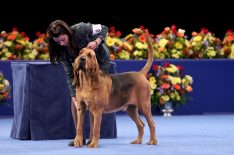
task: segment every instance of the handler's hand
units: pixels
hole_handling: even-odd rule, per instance
[[[91,48],[89,49],[95,50],[98,46],[98,45],[97,41],[91,41],[93,42],[89,42],[87,46],[87,48]]]

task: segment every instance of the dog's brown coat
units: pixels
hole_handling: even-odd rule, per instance
[[[125,110],[136,124],[138,131],[138,135],[136,139],[131,142],[131,144],[141,144],[144,132],[144,124],[139,115],[138,110],[144,115],[146,119],[149,126],[150,132],[150,138],[148,144],[154,145],[157,144],[155,129],[155,124],[152,118],[151,109],[150,96],[150,85],[146,77],[147,74],[152,64],[153,60],[153,48],[150,37],[146,35],[148,46],[148,59],[146,65],[138,72],[128,72],[110,75],[103,72],[99,70],[99,66],[96,59],[95,53],[92,49],[85,48],[81,50],[79,56],[75,59],[74,68],[74,75],[75,77],[73,83],[76,87],[76,92],[77,106],[76,104],[78,118],[77,123],[76,136],[74,140],[74,145],[77,147],[81,147],[83,144],[83,136],[84,114],[85,110],[89,109],[90,113],[90,129],[90,135],[89,142],[87,146],[91,148],[98,147],[98,142],[100,135],[100,127],[103,113],[107,113],[114,112],[120,110]]]

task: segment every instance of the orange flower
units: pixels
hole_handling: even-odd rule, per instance
[[[193,90],[191,86],[189,85],[187,85],[185,89],[189,92],[191,92]]]
[[[12,41],[16,39],[16,35],[12,34],[10,34],[7,38],[8,40],[12,40]]]
[[[170,28],[169,27],[165,27],[163,33],[165,34],[169,34],[170,32]]]
[[[167,83],[163,83],[160,87],[160,88],[165,89],[169,89],[170,88],[170,84]]]
[[[133,30],[132,28],[133,33],[138,34],[142,34],[144,32],[142,30],[138,28],[134,28]]]
[[[146,39],[144,35],[140,35],[139,37],[139,41],[144,42],[146,42]]]
[[[178,84],[176,84],[172,86],[174,87],[174,88],[178,90],[181,89],[180,85]]]
[[[234,34],[230,35],[229,34],[226,38],[226,42],[227,41],[229,42],[234,41]]]
[[[110,55],[110,59],[113,60],[115,60],[115,56],[112,52]]]
[[[192,32],[192,36],[197,36],[197,32]]]
[[[165,74],[163,76],[162,74],[160,78],[163,79],[167,79],[169,76]]]
[[[183,33],[179,33],[178,31],[177,36],[178,37],[183,37],[185,35]]]

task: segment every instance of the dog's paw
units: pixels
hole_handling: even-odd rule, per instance
[[[79,147],[83,146],[83,138],[81,137],[76,136],[76,138],[74,140],[74,145],[75,147]]]
[[[97,148],[98,146],[98,139],[95,140],[94,138],[87,146],[87,147],[92,148]]]
[[[98,144],[93,143],[89,143],[91,144],[87,145],[87,147],[92,148],[97,148],[98,146]]]
[[[157,145],[157,140],[155,139],[156,140],[151,140],[148,142],[146,143],[149,145]]]
[[[130,144],[141,144],[142,142],[142,140],[138,139],[130,142],[132,143]]]

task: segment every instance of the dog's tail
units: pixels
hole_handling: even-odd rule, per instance
[[[145,34],[147,45],[148,43],[148,57],[147,61],[145,65],[140,71],[140,72],[146,76],[147,76],[148,73],[152,65],[154,58],[154,50],[152,42],[152,38],[150,37],[148,33]]]

